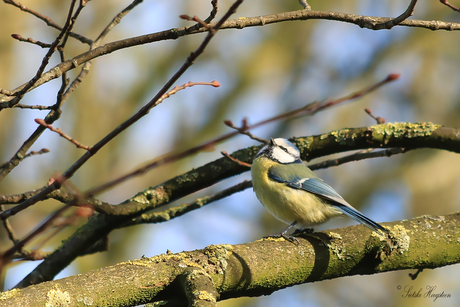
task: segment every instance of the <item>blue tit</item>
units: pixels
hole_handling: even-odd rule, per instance
[[[388,233],[387,229],[365,216],[348,203],[331,187],[313,173],[300,158],[300,151],[295,145],[283,138],[270,139],[270,144],[263,147],[258,153],[253,162],[251,169],[253,185],[256,196],[272,215],[289,225],[287,229],[274,237],[283,237],[291,241],[296,239],[286,234],[293,225],[300,230],[313,230],[306,227],[323,223],[334,217],[346,215],[363,224],[378,233],[383,232]]]

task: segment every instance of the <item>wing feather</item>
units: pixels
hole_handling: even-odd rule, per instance
[[[273,168],[269,170],[268,177],[280,183],[283,183],[292,188],[302,190],[316,195],[325,200],[331,205],[335,207],[351,218],[377,232],[381,231],[386,232],[389,231],[377,223],[368,218],[349,204],[329,185],[314,175],[314,177],[300,177],[298,173],[290,171],[285,176],[281,176],[279,169]],[[286,177],[286,179],[282,178]]]

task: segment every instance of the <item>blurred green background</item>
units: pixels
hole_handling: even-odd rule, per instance
[[[72,177],[72,183],[83,191],[121,175],[164,153],[190,148],[230,131],[222,122],[228,119],[237,124],[244,118],[253,123],[317,100],[343,96],[381,80],[390,73],[401,73],[401,79],[355,102],[342,105],[310,117],[266,125],[251,132],[262,138],[305,136],[342,128],[374,125],[375,121],[364,112],[365,107],[388,122],[429,122],[458,128],[460,117],[460,33],[401,27],[379,31],[362,29],[354,25],[333,21],[307,20],[219,32],[203,54],[178,82],[219,80],[221,88],[196,87],[182,91],[166,100],[148,115],[105,147]],[[150,100],[204,38],[205,33],[121,50],[94,60],[89,75],[64,106],[61,119],[53,124],[84,144],[93,145]],[[362,161],[316,172],[352,204],[374,220],[384,222],[410,218],[426,214],[443,215],[459,210],[460,188],[460,156],[444,151],[424,149],[393,157]],[[244,243],[281,230],[284,226],[263,209],[250,189],[164,224],[138,226],[116,231],[110,234],[110,251],[80,258],[58,276],[62,277],[131,259],[163,253],[168,249],[174,252],[202,248],[209,244]],[[350,277],[293,287],[262,298],[226,300],[218,306],[367,306],[372,303],[381,306],[435,306],[458,306],[460,302],[459,266],[424,271],[414,282],[408,276],[409,271]],[[58,32],[46,26],[44,22],[3,2],[0,11],[0,88],[12,89],[29,80],[35,73],[46,51],[35,45],[16,41],[9,36],[15,33],[44,42],[52,42]],[[36,189],[46,184],[50,177],[66,169],[84,153],[54,133],[47,130],[31,150],[49,148],[51,153],[24,160],[0,185],[0,194],[14,194]],[[192,24],[177,17],[181,14],[195,15],[205,19],[211,9],[210,0],[145,1],[131,12],[109,33],[104,43]],[[123,184],[101,196],[103,200],[116,204],[147,188],[220,157],[220,150],[229,152],[256,144],[246,136],[237,136],[217,148],[157,169]],[[36,127],[33,118],[44,118],[46,111],[11,109],[0,112],[0,162],[8,161]],[[394,18],[405,10],[410,1],[321,1],[309,0],[313,10],[330,11]],[[94,39],[118,12],[130,3],[130,1],[89,1],[73,31]],[[23,238],[60,205],[56,200],[38,204],[10,219],[18,235]],[[297,0],[251,0],[243,3],[233,18],[265,15],[300,9]],[[417,3],[413,19],[460,22],[460,15],[435,0]],[[64,24],[69,1],[42,1],[22,0],[22,4]],[[24,96],[23,104],[53,105],[61,80],[54,80]],[[424,288],[429,285],[438,287],[435,292],[451,293],[451,297],[437,300],[403,298],[398,286]],[[6,275],[5,288],[11,288],[36,266],[37,262],[11,264]],[[189,202],[249,178],[248,173],[223,182],[180,201]],[[81,219],[72,227],[67,228],[47,244],[43,249],[51,251],[85,222]],[[70,38],[65,57],[70,58],[88,50],[87,46]],[[344,218],[331,221],[316,230],[354,225],[353,221]],[[0,233],[1,251],[11,246],[2,227]],[[218,19],[234,1],[220,0]],[[60,61],[55,54],[48,69]],[[73,79],[78,71],[68,73]]]

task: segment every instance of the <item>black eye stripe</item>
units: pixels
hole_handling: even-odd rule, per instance
[[[287,148],[283,147],[284,146],[279,146],[281,149],[287,153],[289,153]]]

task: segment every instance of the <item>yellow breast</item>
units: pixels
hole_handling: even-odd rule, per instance
[[[331,218],[343,214],[339,210],[326,203],[315,195],[305,191],[291,188],[282,183],[276,182],[268,177],[268,170],[277,163],[265,157],[262,156],[255,159],[252,165],[251,170],[254,189],[257,197],[270,213],[280,220],[288,224],[297,221],[298,225],[295,225],[299,228],[303,228],[318,224],[325,222]]]

